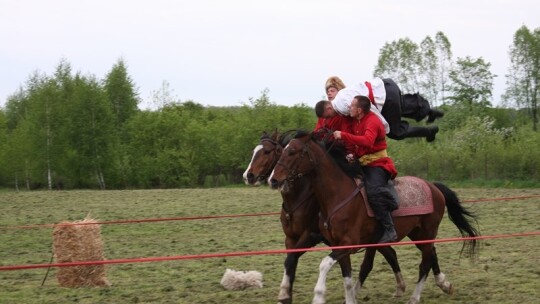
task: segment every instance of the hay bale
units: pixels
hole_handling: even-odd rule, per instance
[[[53,252],[57,263],[104,260],[103,249],[103,243],[101,237],[100,224],[91,224],[97,222],[93,219],[85,218],[83,221],[63,222],[55,226],[53,233]],[[65,287],[77,288],[78,287],[99,287],[110,286],[105,274],[105,265],[89,265],[83,266],[60,267],[56,274],[59,285]],[[85,223],[85,225],[72,225],[78,223]]]
[[[230,269],[226,269],[221,281],[221,285],[228,290],[242,290],[248,288],[263,288],[263,277],[261,272],[255,271],[248,271],[246,272],[242,271],[238,271]]]

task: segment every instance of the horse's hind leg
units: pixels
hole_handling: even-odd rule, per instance
[[[365,252],[363,261],[362,262],[359,273],[359,279],[355,286],[355,292],[358,293],[361,289],[364,284],[365,281],[371,271],[373,267],[373,263],[376,252],[376,248],[372,247],[368,247]]]
[[[355,290],[357,294],[360,290],[372,269],[376,250],[380,252],[385,258],[391,267],[394,273],[396,280],[396,292],[394,293],[394,297],[401,297],[404,293],[406,287],[405,282],[402,276],[396,253],[394,249],[388,245],[384,247],[374,248],[375,247],[370,247],[366,249],[363,261],[361,265],[359,276],[359,280],[355,286]]]
[[[401,297],[405,293],[406,285],[402,275],[397,257],[397,254],[393,248],[389,246],[384,247],[378,247],[377,249],[385,258],[391,267],[393,271],[396,281],[396,290],[393,296],[396,297]]]
[[[440,268],[438,262],[438,258],[436,252],[435,246],[433,246],[432,253],[432,270],[435,278],[436,284],[442,290],[446,293],[452,295],[454,290],[453,286],[446,278],[445,274],[440,271]]]
[[[422,258],[421,262],[419,266],[419,278],[412,296],[409,300],[408,304],[416,304],[420,302],[421,294],[424,288],[426,279],[429,272],[432,267],[432,263],[433,259],[432,260],[433,253],[432,249],[434,244],[421,244],[416,246],[421,250],[422,254]]]

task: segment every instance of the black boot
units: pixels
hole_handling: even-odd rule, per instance
[[[428,118],[426,122],[427,123],[429,124],[434,122],[436,118],[441,118],[444,116],[444,112],[441,111],[436,109],[430,109],[428,114]]]
[[[440,130],[437,126],[430,126],[428,127],[409,127],[406,132],[403,138],[414,137],[425,137],[428,142],[432,142],[435,138],[436,133]]]
[[[380,219],[380,223],[382,224],[384,231],[382,236],[378,242],[379,243],[386,243],[393,242],[397,241],[397,235],[396,231],[394,227],[393,220],[390,212],[387,212],[385,216]]]
[[[429,135],[425,137],[427,142],[431,142],[435,140],[435,137],[439,130],[438,126],[431,126],[426,128],[429,130]]]

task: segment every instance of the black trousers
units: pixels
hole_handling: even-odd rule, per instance
[[[429,114],[430,108],[429,102],[419,94],[408,94],[402,95],[400,88],[392,79],[386,78],[382,79],[385,86],[386,93],[386,97],[384,105],[381,111],[382,116],[385,118],[389,125],[390,131],[387,135],[389,138],[398,140],[404,138],[410,124],[401,117],[410,118],[419,121],[425,118]]]
[[[387,171],[380,167],[362,166],[362,169],[366,191],[370,205],[374,213],[376,219],[381,219],[388,213],[398,208],[398,204],[391,191],[388,184],[390,178],[390,174]]]

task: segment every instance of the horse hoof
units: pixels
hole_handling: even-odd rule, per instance
[[[290,299],[285,299],[279,300],[278,304],[292,304],[292,300],[289,298]]]
[[[399,298],[403,296],[404,292],[401,290],[399,290],[397,291],[393,294],[394,299],[395,298]]]
[[[450,285],[447,291],[446,290],[447,294],[452,295],[454,294],[454,288],[452,284],[450,284]]]

